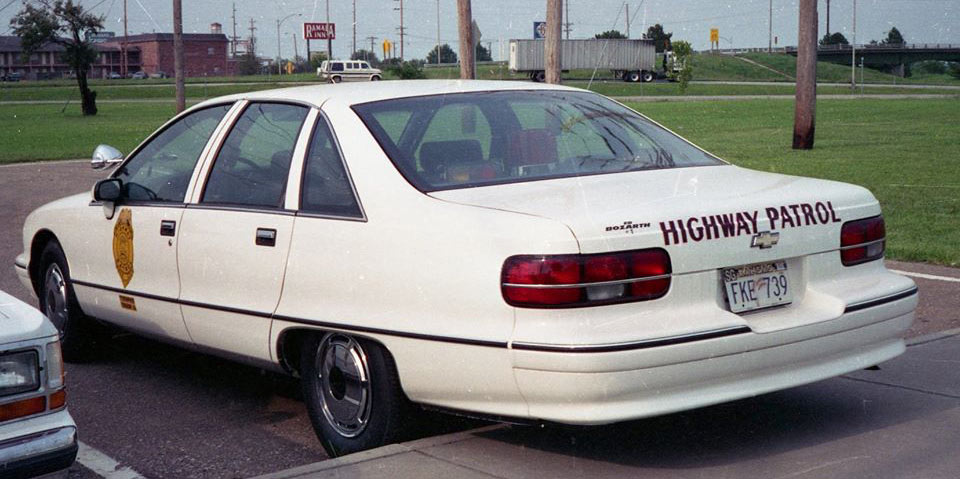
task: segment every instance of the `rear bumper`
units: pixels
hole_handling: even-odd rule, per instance
[[[530,418],[570,424],[603,424],[665,414],[729,401],[801,385],[844,374],[888,360],[904,352],[903,334],[913,321],[918,296],[912,295],[847,313],[833,320],[767,333],[746,332],[679,344],[612,352],[553,352],[514,350],[514,374],[521,393],[527,404]]]
[[[33,477],[68,469],[73,463],[78,452],[77,429],[66,410],[50,416],[63,416],[51,418],[43,418],[43,423],[48,426],[54,423],[60,423],[48,429],[35,430],[15,437],[8,437],[0,441],[0,477],[7,478]],[[17,429],[24,429],[30,424],[20,424]]]

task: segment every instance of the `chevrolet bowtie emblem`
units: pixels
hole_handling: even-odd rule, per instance
[[[781,233],[776,232],[764,231],[752,236],[751,247],[757,247],[761,249],[769,249],[778,243],[780,234]]]

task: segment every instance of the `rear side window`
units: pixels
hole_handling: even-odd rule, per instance
[[[335,71],[340,72],[344,70],[344,64],[339,62],[336,62],[331,64],[330,69],[331,71]]]
[[[338,150],[326,121],[321,116],[317,122],[306,158],[301,195],[301,210],[306,212],[332,216],[363,217],[349,178]]]
[[[282,204],[290,164],[296,142],[308,109],[298,105],[263,103],[255,103],[248,106],[234,125],[218,154],[208,178],[206,187],[201,202],[260,207],[279,208]]]

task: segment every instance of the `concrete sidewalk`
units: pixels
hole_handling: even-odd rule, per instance
[[[304,478],[547,478],[755,478],[957,478],[960,465],[960,329],[912,340],[904,355],[882,365],[879,371],[863,370],[839,378],[735,402],[667,416],[596,428],[524,427],[500,425],[394,445],[262,476],[271,479]]]

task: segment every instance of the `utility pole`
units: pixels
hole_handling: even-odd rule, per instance
[[[772,53],[772,17],[773,19],[772,10],[772,4],[773,0],[769,0],[769,20],[768,24],[769,28],[768,35],[768,53]]]
[[[356,12],[356,0],[353,0],[352,4],[353,8],[352,15],[353,13],[352,34],[352,47],[351,58],[355,52],[356,54],[357,48],[356,29],[357,25]]]
[[[818,25],[817,0],[799,0],[799,25],[797,55],[796,78],[795,121],[793,140],[793,149],[812,149],[814,145],[816,97],[817,43],[817,29]]]
[[[124,36],[122,44],[121,53],[121,75],[125,77],[127,76],[128,65],[127,50],[128,50],[127,43],[128,31],[127,0],[124,0],[123,5]]]
[[[294,48],[294,55],[293,59],[296,66],[298,54],[297,35],[296,33],[292,33]]]
[[[174,46],[174,58],[176,101],[176,110],[178,114],[185,109],[185,93],[184,50],[182,32],[182,4],[181,0],[173,0]]]
[[[855,91],[856,83],[856,13],[856,0],[853,0],[853,38],[851,44],[851,89]]]
[[[471,0],[457,0],[458,12],[459,47],[460,79],[475,79],[475,61],[474,63],[475,50],[473,37],[472,22]]]
[[[256,54],[256,43],[255,32],[257,28],[255,26],[255,21],[252,17],[250,20],[250,25],[249,29],[250,33],[249,46],[249,51],[255,58]]]
[[[440,54],[441,41],[440,32],[440,0],[437,0],[437,49],[436,62],[438,65],[441,63]]]
[[[329,37],[327,40],[327,59],[332,61],[332,41]],[[330,23],[329,0],[326,0],[326,23]]]
[[[630,36],[630,22],[629,5],[630,4],[626,3],[624,5],[626,10],[625,11],[626,15],[625,19],[626,29],[626,36],[629,40]]]
[[[826,35],[829,36],[830,34],[830,0],[826,0]]]
[[[564,18],[568,21],[564,23],[565,37],[569,41],[572,23],[569,22],[570,17],[569,14],[569,0],[564,0],[564,7],[565,11],[564,14]],[[629,23],[627,29],[627,35],[629,39]]]
[[[373,36],[369,36],[365,38],[370,42],[370,50],[369,50],[367,55],[369,56],[369,54],[374,53],[375,43],[377,39],[377,37]],[[368,61],[368,62],[372,62],[371,61],[369,57],[364,59]]]
[[[403,0],[395,0],[399,2],[399,8],[395,7],[394,10],[399,10],[400,18],[399,36],[400,38],[400,59],[403,60],[404,56],[404,38],[405,34],[404,19],[404,11]]]
[[[237,44],[238,39],[236,29],[237,29],[236,12],[236,6],[235,1],[232,6],[232,26],[231,49],[231,58],[236,58],[236,54]]]
[[[547,0],[546,5],[546,22],[545,49],[545,82],[551,84],[561,84],[561,69],[562,62],[561,41],[562,5],[561,0]]]

